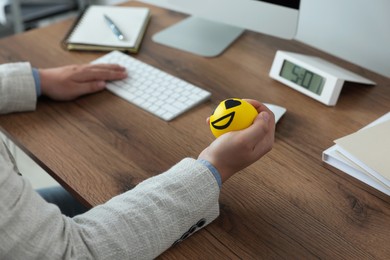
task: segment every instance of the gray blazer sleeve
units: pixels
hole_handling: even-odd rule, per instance
[[[0,65],[0,114],[3,114],[13,112],[26,111],[35,110],[36,106],[37,98],[35,84],[34,79],[32,73],[32,68],[28,62],[22,62],[18,63],[12,63],[4,64]]]
[[[186,158],[164,173],[146,180],[131,190],[115,197],[106,203],[92,209],[86,213],[73,218],[68,218],[62,215],[57,207],[47,203],[37,194],[23,177],[16,174],[14,165],[11,161],[4,145],[0,143],[0,259],[153,259],[174,244],[183,240],[197,230],[213,221],[219,214],[218,198],[219,194],[219,188],[215,179],[208,169],[194,159]]]

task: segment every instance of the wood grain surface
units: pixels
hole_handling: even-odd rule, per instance
[[[274,149],[260,160],[231,178],[224,184],[220,197],[221,214],[212,224],[163,254],[161,259],[390,259],[390,198],[344,173],[322,162],[321,153],[333,144],[333,140],[358,130],[390,110],[390,79],[334,57],[296,41],[288,41],[247,31],[221,56],[214,58],[204,58],[154,43],[151,38],[153,34],[182,19],[185,15],[137,2],[132,2],[125,5],[151,7],[152,18],[139,53],[132,56],[212,92],[211,99],[170,122],[165,122],[106,91],[83,97],[71,102],[55,102],[45,98],[39,100],[36,112],[18,113],[0,116],[0,125],[7,135],[58,181],[87,205],[96,205],[132,188],[141,181],[166,170],[184,157],[196,157],[214,139],[205,121],[220,101],[230,97],[251,98],[284,106],[288,111],[277,125]],[[277,49],[318,56],[377,82],[375,86],[345,84],[336,107],[328,107],[270,78],[268,74]],[[103,54],[98,52],[71,52],[61,49],[60,42],[73,22],[69,20],[0,40],[0,63],[23,61],[30,61],[34,67],[40,68],[90,62]]]

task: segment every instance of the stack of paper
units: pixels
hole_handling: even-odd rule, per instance
[[[364,128],[352,134],[339,139],[335,140],[336,144],[323,152],[323,161],[337,168],[390,196],[390,112],[380,118]]]

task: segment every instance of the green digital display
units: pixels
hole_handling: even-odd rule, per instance
[[[287,60],[284,60],[282,68],[280,72],[280,76],[306,89],[318,95],[321,95],[325,82],[324,78],[312,72],[293,63]]]

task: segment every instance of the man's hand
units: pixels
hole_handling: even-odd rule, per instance
[[[245,129],[238,131],[229,132],[222,135],[213,142],[204,150],[200,154],[198,158],[209,161],[219,171],[223,183],[225,181],[237,172],[245,168],[255,162],[272,149],[275,131],[275,121],[273,113],[264,105],[257,101],[245,99],[255,107],[259,114],[254,120],[252,125]]]
[[[115,64],[84,64],[82,65],[71,65],[55,68],[39,69],[41,84],[41,94],[56,100],[71,100],[83,95],[100,91],[104,89],[108,80],[119,80],[127,77],[127,73],[125,68]]]

